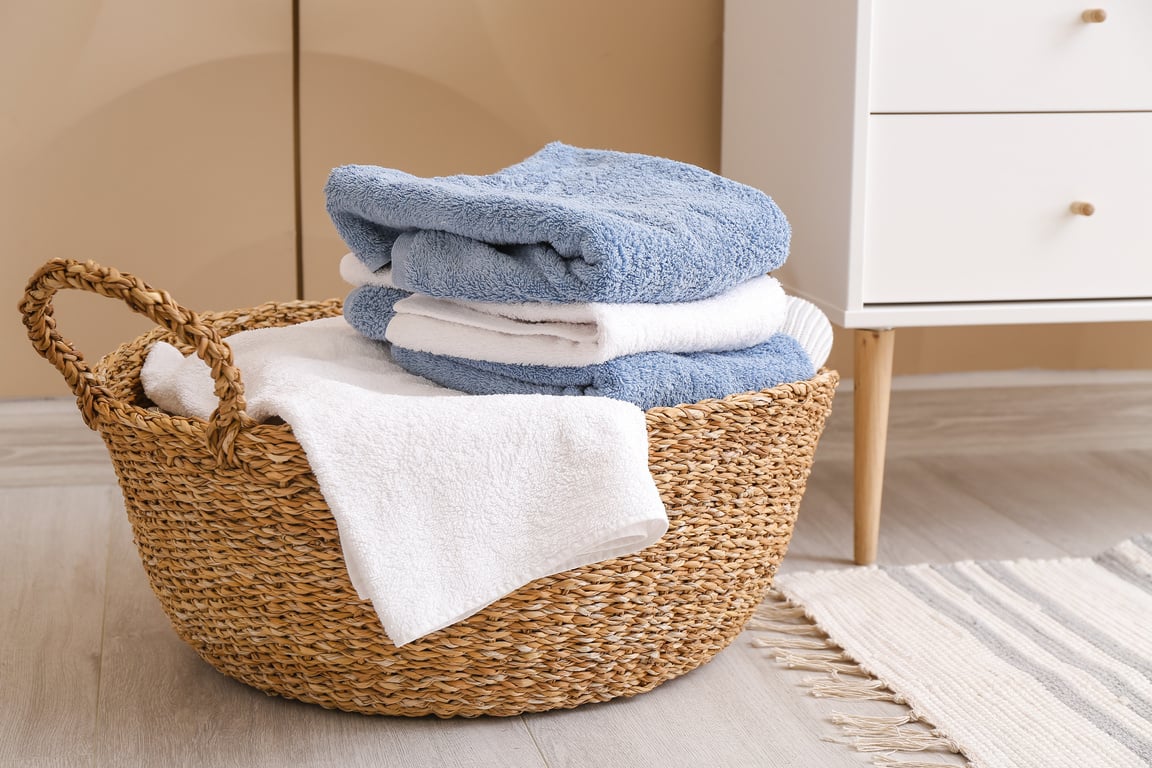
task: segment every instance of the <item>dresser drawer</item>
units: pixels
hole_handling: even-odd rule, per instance
[[[862,296],[864,303],[903,303],[1152,297],[1152,113],[1014,115],[882,115],[870,117],[865,198]],[[1091,216],[1072,213],[1073,202],[1088,202],[1096,208]]]
[[[1152,2],[1147,0],[873,0],[869,110],[874,113],[929,112],[1115,111],[1152,109]],[[1107,18],[1101,23],[1086,22],[1081,15],[1088,9],[1103,9]]]

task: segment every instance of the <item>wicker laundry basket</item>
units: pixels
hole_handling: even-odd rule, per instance
[[[265,692],[359,713],[455,716],[502,715],[569,707],[644,692],[709,660],[734,639],[764,595],[787,548],[814,454],[839,376],[833,371],[761,392],[647,411],[651,471],[671,518],[664,538],[641,552],[534,581],[466,620],[398,649],[389,642],[369,604],[358,599],[346,575],[335,525],[304,455],[287,425],[253,422],[246,414],[241,379],[222,337],[249,328],[289,324],[339,313],[339,301],[274,303],[228,312],[197,315],[136,278],[90,262],[53,260],[31,278],[20,307],[34,345],[67,379],[86,423],[102,435],[114,463],[139,552],[150,583],[179,636],[219,671]],[[162,326],[117,348],[92,369],[55,328],[52,301],[55,292],[66,287],[118,298]],[[221,405],[209,422],[169,415],[149,404],[140,385],[140,368],[151,345],[161,339],[197,354],[210,365]]]

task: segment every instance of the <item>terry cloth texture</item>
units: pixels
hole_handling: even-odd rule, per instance
[[[502,302],[675,302],[705,298],[779,267],[787,257],[791,232],[785,216],[765,193],[692,165],[648,155],[578,148],[554,142],[520,163],[491,175],[424,178],[377,166],[351,165],[333,169],[326,186],[327,209],[338,231],[353,252],[372,271],[390,263],[396,287],[432,296]]]
[[[448,387],[476,394],[516,394],[587,395],[624,400],[643,409],[671,406],[767,388],[812,377],[816,372],[806,352],[794,338],[777,333],[766,342],[746,349],[722,352],[673,353],[649,352],[624,356],[599,364],[580,367],[561,367],[496,363],[418,352],[391,345],[392,360],[407,370]]]

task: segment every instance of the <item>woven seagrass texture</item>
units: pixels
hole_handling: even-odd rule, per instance
[[[459,716],[506,715],[568,707],[640,693],[703,664],[734,639],[764,596],[786,551],[815,451],[839,376],[833,371],[774,389],[647,412],[651,470],[670,517],[670,528],[662,539],[641,552],[534,581],[461,622],[398,649],[388,641],[369,603],[359,600],[346,574],[335,524],[304,455],[287,424],[255,423],[243,413],[242,384],[222,337],[249,328],[289,324],[340,313],[340,302],[292,302],[197,316],[131,276],[93,264],[55,260],[34,275],[21,306],[35,347],[65,375],[89,424],[102,435],[115,466],[140,555],[154,591],[179,636],[219,671],[261,690],[333,708],[374,714]],[[120,298],[162,326],[110,352],[93,371],[56,331],[51,311],[51,294],[64,287]],[[158,339],[202,356],[212,368],[222,405],[210,422],[172,416],[150,406],[138,380],[144,357]]]

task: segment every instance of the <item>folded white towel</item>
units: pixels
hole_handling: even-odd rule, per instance
[[[400,347],[417,351],[501,363],[583,367],[626,355],[650,351],[680,352],[721,351],[746,348],[764,342],[781,330],[789,308],[785,292],[775,278],[765,275],[745,282],[717,296],[693,302],[655,304],[637,303],[620,304],[492,303],[432,297],[416,294],[395,303],[395,317],[387,324],[386,339]],[[352,285],[372,284],[393,287],[389,269],[373,273],[350,253],[341,260],[340,273]]]
[[[612,399],[526,395],[464,396],[405,372],[390,361],[385,346],[365,339],[338,317],[291,326],[242,332],[228,339],[244,381],[249,414],[258,419],[277,414],[289,424],[305,452],[337,524],[350,578],[360,597],[371,601],[391,642],[399,646],[465,618],[534,579],[643,549],[667,531],[667,517],[649,470],[645,414],[633,405]],[[162,342],[151,349],[140,376],[146,393],[156,404],[176,414],[207,418],[217,405],[207,365]]]

